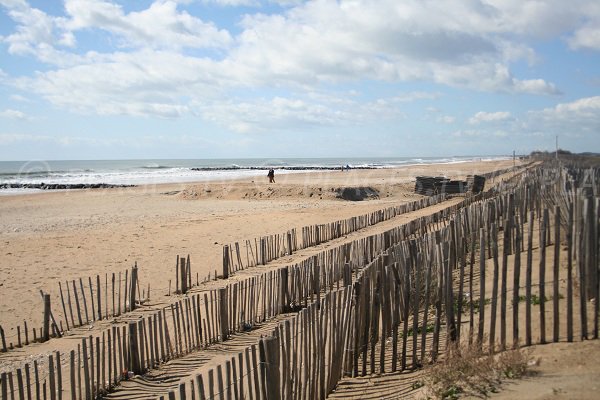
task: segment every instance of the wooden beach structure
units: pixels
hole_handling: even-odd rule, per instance
[[[128,311],[107,328],[89,335],[74,330],[72,350],[65,354],[54,351],[0,373],[0,399],[76,399],[119,398],[119,391],[155,370],[193,359],[194,368],[160,390],[138,398],[178,399],[325,399],[341,381],[363,376],[410,371],[441,360],[444,353],[458,342],[493,352],[551,342],[598,339],[600,284],[599,268],[600,190],[600,169],[548,163],[529,165],[481,193],[467,195],[460,202],[444,206],[445,193],[330,224],[316,225],[279,234],[224,246],[221,280],[192,286],[190,260],[180,256],[177,265],[178,288],[161,307],[144,306],[136,283],[122,288],[130,293],[109,306],[100,294],[100,277],[88,300],[81,298],[76,319],[69,313],[71,325]],[[437,211],[385,230],[338,243],[290,265],[267,268],[270,261],[378,224],[401,214],[436,204]],[[75,304],[86,289],[81,281],[65,283],[72,288]],[[224,355],[209,363],[201,356],[220,350]],[[237,339],[260,330],[253,343]],[[44,334],[57,324],[45,321]],[[137,268],[130,275],[138,283]],[[68,308],[73,306],[68,292]]]

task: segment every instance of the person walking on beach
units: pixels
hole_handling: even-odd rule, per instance
[[[274,169],[270,169],[267,176],[268,176],[269,180],[269,183],[275,183],[274,174]]]

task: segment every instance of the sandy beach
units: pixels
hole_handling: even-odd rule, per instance
[[[420,198],[414,192],[414,177],[420,175],[445,175],[452,178],[464,178],[467,174],[482,173],[512,166],[512,161],[427,165],[384,169],[276,174],[276,184],[268,184],[267,177],[232,181],[155,185],[130,188],[52,192],[0,197],[0,230],[2,249],[0,264],[0,321],[9,337],[15,337],[14,327],[25,321],[38,327],[42,319],[42,305],[39,289],[54,296],[58,295],[58,282],[114,273],[123,272],[137,262],[140,269],[141,284],[145,287],[150,284],[153,295],[167,294],[169,279],[174,279],[174,269],[177,255],[190,255],[193,271],[203,277],[221,266],[223,244],[279,233],[311,224],[331,222]],[[347,201],[336,198],[336,190],[345,187],[370,187],[379,193],[379,198],[362,201]],[[63,316],[58,310],[57,319]]]
[[[447,176],[453,179],[464,179],[467,175],[487,172],[512,167],[512,161],[495,161],[366,170],[276,174],[276,183],[270,185],[265,177],[226,181],[158,185],[94,190],[62,191],[0,197],[2,256],[0,260],[0,321],[10,342],[15,342],[17,325],[26,321],[32,326],[40,326],[42,319],[42,302],[39,295],[40,289],[58,299],[58,283],[96,276],[104,277],[124,271],[136,263],[140,269],[140,284],[145,288],[150,284],[154,300],[174,290],[176,256],[190,256],[193,274],[202,278],[222,269],[222,245],[286,231],[309,225],[336,221],[422,198],[414,193],[414,178],[419,175]],[[586,374],[563,375],[561,371],[564,364],[575,370],[586,367],[580,360],[581,353],[598,354],[600,348],[595,342],[533,347],[530,356],[538,362],[525,380],[506,383],[494,398],[529,398],[531,390],[540,391],[540,397],[570,398],[574,395],[591,399],[589,387],[598,375],[596,369],[586,369]],[[376,379],[342,382],[332,398],[358,398],[367,394],[378,396],[399,391],[413,392],[409,384],[419,381],[422,371],[400,382],[393,376],[384,375]],[[14,352],[14,358],[6,358],[6,367],[55,346],[62,352],[70,351],[71,342],[53,340],[45,344],[29,346]],[[434,206],[369,229],[370,233],[434,212]],[[135,381],[123,385],[113,398],[127,398],[145,384]],[[343,188],[367,194],[363,201],[350,201],[339,198]],[[111,325],[108,320],[89,327],[92,332]],[[52,307],[57,320],[64,319],[59,305]],[[191,372],[196,364],[187,359],[184,363]],[[457,198],[448,200],[441,207],[458,202]],[[217,348],[213,362],[220,360]],[[489,281],[486,292],[490,295],[491,285]],[[259,329],[252,334],[268,333]],[[552,380],[560,374],[561,381]],[[354,237],[368,234],[357,232]]]

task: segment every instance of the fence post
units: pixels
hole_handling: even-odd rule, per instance
[[[48,341],[50,337],[50,320],[51,304],[50,295],[48,294],[44,294],[43,297],[44,304],[43,327],[43,340],[41,341]]]
[[[293,250],[292,245],[292,233],[288,231],[287,236],[287,241],[288,255],[292,255]]]
[[[343,286],[346,287],[352,285],[352,273],[351,266],[347,261],[344,265],[343,270]]]
[[[289,273],[288,268],[282,268],[281,271],[281,275],[280,288],[281,292],[280,301],[281,302],[280,307],[281,312],[288,312],[290,303],[289,299],[288,282]]]
[[[131,284],[130,289],[131,287],[130,294],[130,311],[133,311],[135,308],[135,300],[136,286],[138,271],[137,265],[136,265],[132,268],[131,273],[131,281],[130,279]]]
[[[129,370],[137,374],[141,374],[141,367],[140,363],[139,352],[137,328],[137,322],[130,322],[128,326],[129,328],[129,346],[130,350],[129,355]]]
[[[559,274],[560,240],[560,210],[559,206],[555,206],[554,237],[554,249],[553,272],[553,341],[558,343],[559,339]]]
[[[229,321],[228,314],[229,316],[228,309],[227,288],[220,288],[219,291],[219,311],[221,334],[221,340],[224,341],[227,339],[229,332],[229,328],[228,323]]]
[[[180,266],[179,270],[180,274],[181,289],[181,293],[183,294],[187,293],[188,287],[188,282],[186,258],[182,256],[181,255],[179,259],[180,261]]]
[[[264,237],[259,239],[260,245],[260,256],[259,258],[261,266],[266,264],[266,246]],[[257,254],[258,256],[258,251]]]
[[[0,349],[0,352],[6,352],[8,351],[6,343],[5,332],[4,334],[4,330],[1,325],[0,328],[0,339],[2,343],[1,343],[2,345]]]
[[[224,247],[223,245],[223,270],[222,268],[223,279],[225,279],[229,278],[230,268],[230,256],[229,245],[225,245]]]
[[[8,390],[7,373],[3,372],[0,376],[0,380],[2,400],[10,398],[8,396]]]
[[[573,223],[574,225],[573,216],[573,204],[570,204],[567,209],[568,213],[568,225],[566,230],[567,244],[567,341],[572,343],[573,339]]]
[[[479,296],[480,294],[479,303],[479,321],[478,326],[477,345],[480,350],[482,348],[482,344],[484,333],[484,328],[485,314],[484,310],[485,304],[485,269],[486,265],[485,252],[485,232],[483,228],[480,228],[480,245],[479,249],[480,257],[480,285]]]
[[[265,372],[264,377],[265,381],[264,384],[266,388],[267,400],[275,400],[281,398],[279,393],[280,387],[280,377],[279,379],[280,372],[279,363],[280,353],[279,338],[275,337],[268,337],[261,340],[260,362],[264,367]]]

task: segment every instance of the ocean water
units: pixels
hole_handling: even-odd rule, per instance
[[[112,160],[24,161],[0,161],[0,185],[9,183],[32,184],[94,184],[98,183],[128,185],[137,185],[235,179],[247,176],[261,176],[266,174],[265,170],[271,168],[279,169],[277,174],[298,172],[282,169],[286,167],[303,168],[327,167],[336,168],[347,165],[351,167],[372,168],[390,168],[408,165],[423,164],[458,163],[476,160],[506,159],[506,157],[477,156],[473,157],[388,158],[306,158],[262,159],[166,159]],[[0,194],[19,193],[25,189],[0,189]],[[191,168],[201,168],[200,172]]]

